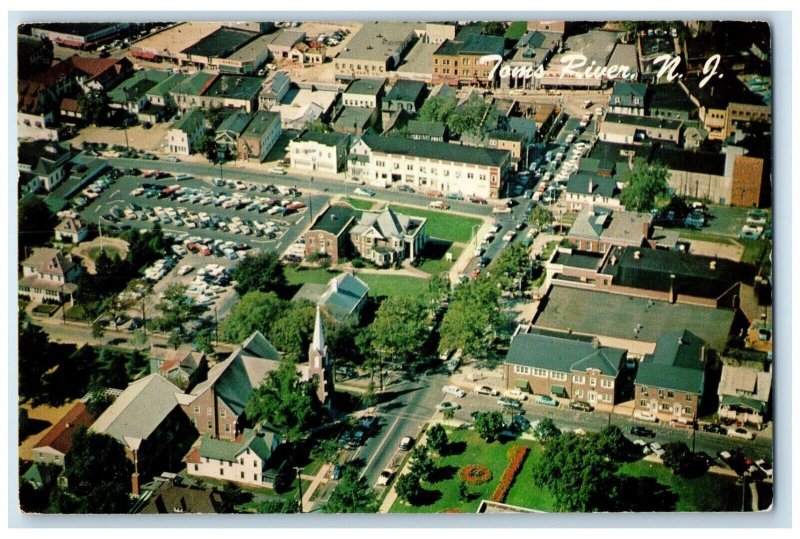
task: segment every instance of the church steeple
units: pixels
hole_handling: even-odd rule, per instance
[[[320,308],[321,307],[317,306],[313,337],[309,345],[308,358],[308,370],[310,377],[316,377],[318,382],[317,395],[321,402],[331,407],[331,399],[334,389],[333,366],[329,361],[327,354],[327,348],[325,344],[324,333]]]
[[[326,355],[324,336],[320,308],[321,307],[317,306],[316,316],[312,341],[311,346],[312,350],[311,351],[312,355],[316,351],[322,355]]]

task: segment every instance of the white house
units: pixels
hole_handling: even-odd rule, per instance
[[[79,219],[71,217],[65,217],[54,229],[56,241],[64,242],[68,242],[76,244],[84,240],[88,234],[88,227],[84,224]]]
[[[22,262],[22,278],[19,283],[19,295],[34,301],[43,301],[47,300],[60,303],[71,297],[77,288],[74,282],[80,274],[80,266],[72,259],[71,255],[66,255],[57,249],[47,248],[36,248],[27,259]]]
[[[205,130],[205,120],[203,112],[199,109],[194,109],[185,112],[181,119],[177,120],[169,130],[167,135],[168,141],[168,148],[171,153],[186,155],[192,154],[193,146],[203,135]]]
[[[349,135],[335,132],[329,133],[312,132],[306,131],[297,138],[289,143],[289,152],[291,167],[304,170],[317,171],[333,174],[337,173],[344,168],[349,144]]]

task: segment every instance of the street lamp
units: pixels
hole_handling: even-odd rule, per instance
[[[301,467],[294,467],[298,483],[299,505],[300,513],[303,513],[303,507],[302,496],[303,498],[301,477],[300,473],[302,469]]]

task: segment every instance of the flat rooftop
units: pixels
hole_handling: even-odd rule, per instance
[[[181,51],[190,47],[222,27],[222,22],[193,22],[180,24],[147,37],[131,45],[131,50],[141,50],[162,56],[173,57]]]
[[[258,77],[233,75],[220,75],[213,83],[203,94],[204,96],[217,97],[224,97],[236,99],[251,99],[255,97],[261,89],[262,79]]]
[[[221,27],[215,31],[193,44],[182,51],[184,53],[191,56],[195,55],[209,57],[224,57],[232,53],[245,44],[255,38],[258,34],[253,32],[225,27]]]
[[[686,304],[675,304],[630,296],[558,286],[554,286],[546,298],[543,309],[536,320],[535,327],[553,329],[628,340],[655,343],[663,333],[688,329],[718,350],[724,349],[735,315],[734,311]],[[640,328],[638,333],[633,332],[636,327]]]
[[[569,267],[582,269],[599,270],[602,264],[604,256],[599,254],[591,253],[585,253],[577,251],[570,253],[558,250],[553,259],[553,263]]]
[[[345,229],[349,221],[359,213],[351,207],[341,205],[336,205],[328,208],[323,215],[320,216],[311,228],[311,230],[320,230],[328,232],[337,236]]]
[[[338,55],[338,59],[355,60],[385,61],[391,56],[399,53],[403,44],[414,31],[416,24],[407,22],[365,22],[361,29],[351,38],[344,51]]]
[[[115,26],[118,23],[37,23],[30,25],[34,28],[46,30],[59,33],[84,37],[101,31],[107,28]]]
[[[254,59],[262,52],[268,48],[267,46],[271,41],[272,35],[262,35],[248,42],[227,56],[226,59],[233,61],[249,61]]]

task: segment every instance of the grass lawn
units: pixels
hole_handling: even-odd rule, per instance
[[[679,233],[680,239],[703,241],[727,245],[731,244],[731,238],[704,231],[699,231],[688,229],[680,229]]]
[[[537,444],[533,444],[523,467],[507,496],[505,503],[534,509],[551,513],[554,509],[554,498],[547,489],[538,486],[532,481],[533,468],[543,456],[543,448]]]
[[[450,242],[439,241],[431,239],[427,244],[422,254],[423,261],[417,268],[432,275],[436,275],[450,270],[453,264],[458,258],[462,252],[462,248],[455,246]],[[452,253],[452,262],[448,262],[445,257],[447,253]]]
[[[433,211],[395,205],[389,206],[399,213],[425,218],[427,219],[426,228],[428,236],[460,243],[468,243],[472,235],[473,227],[482,223],[481,219],[462,216],[453,214],[447,211]]]
[[[96,246],[89,249],[88,255],[92,260],[96,261],[102,249],[105,252],[107,256],[112,259],[119,259],[120,255],[119,251],[115,247],[107,246],[102,247]]]
[[[388,275],[361,273],[356,272],[357,276],[369,285],[369,294],[371,297],[390,296],[418,296],[427,293],[429,289],[428,279],[406,276]]]
[[[426,484],[425,488],[431,492],[429,505],[413,506],[399,500],[391,508],[392,513],[439,513],[448,510],[456,510],[466,513],[475,513],[482,499],[490,499],[509,463],[507,452],[515,445],[527,445],[533,449],[536,444],[525,441],[515,441],[503,443],[498,441],[488,444],[481,439],[475,431],[463,430],[447,430],[451,446],[455,448],[455,454],[444,456],[435,460],[439,470],[440,479],[432,484]],[[482,485],[469,487],[472,494],[469,501],[463,501],[459,498],[460,470],[468,464],[477,464],[485,466],[491,471],[492,479]],[[527,467],[527,463],[517,480]]]
[[[504,38],[514,40],[519,40],[523,36],[527,30],[527,21],[516,21],[511,23],[505,33]]]
[[[341,199],[342,202],[348,204],[354,208],[362,210],[371,210],[375,204],[374,201],[362,199],[351,197],[346,197]]]
[[[66,317],[68,320],[79,321],[89,321],[93,318],[85,311],[84,305],[76,304],[71,307],[67,308],[66,313]]]
[[[59,305],[49,304],[40,304],[33,308],[33,313],[37,314],[41,314],[45,315],[50,316],[59,308]]]
[[[770,245],[770,241],[765,239],[753,240],[742,239],[738,241],[745,247],[742,257],[741,262],[758,265],[761,263],[768,251]]]

